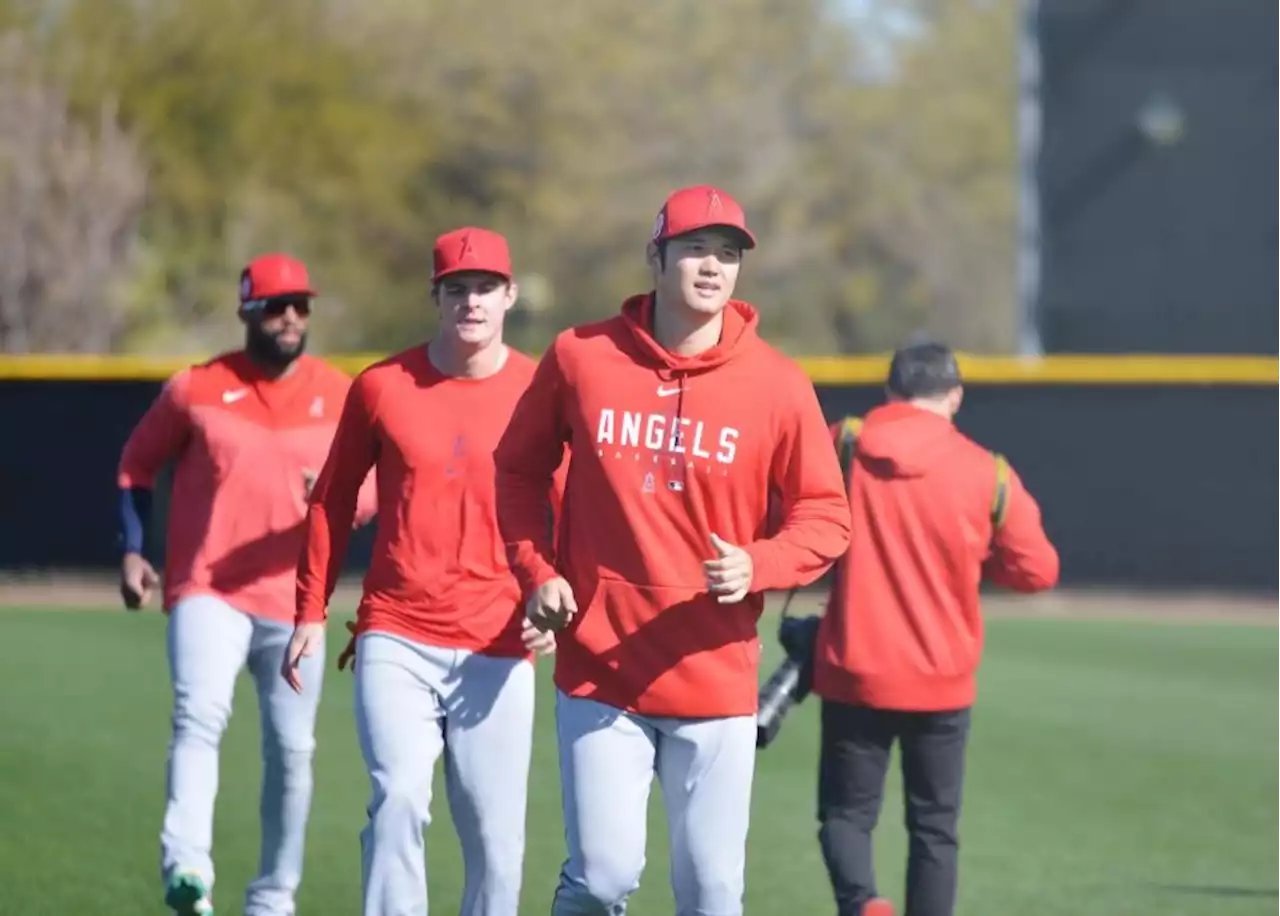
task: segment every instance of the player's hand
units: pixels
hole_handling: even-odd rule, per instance
[[[356,652],[357,632],[356,621],[348,620],[345,625],[350,635],[349,641],[337,658],[337,667],[339,671],[345,670],[347,665],[351,663],[354,672],[354,660]]]
[[[563,577],[556,577],[541,585],[529,598],[526,603],[526,617],[539,631],[558,631],[564,628],[578,611],[577,606],[570,584]]]
[[[527,617],[523,623],[522,634],[522,640],[526,650],[541,655],[547,655],[554,654],[556,647],[556,638],[553,632],[541,630]]]
[[[311,656],[324,648],[324,623],[304,623],[296,626],[286,650],[281,670],[281,676],[295,692],[300,694],[303,688],[299,668],[302,659]]]
[[[749,592],[754,572],[752,559],[748,553],[740,547],[726,542],[716,534],[711,533],[711,543],[717,555],[714,559],[705,561],[703,565],[710,593],[716,595],[719,603],[724,604],[741,602]]]
[[[138,553],[127,553],[122,560],[120,590],[124,605],[131,610],[137,610],[147,605],[160,582],[160,578],[150,563]]]

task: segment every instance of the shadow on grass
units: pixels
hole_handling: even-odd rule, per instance
[[[1280,897],[1280,889],[1254,888],[1204,885],[1162,884],[1154,884],[1154,889],[1169,893],[1174,893],[1182,895],[1221,898],[1245,898],[1256,899]]]

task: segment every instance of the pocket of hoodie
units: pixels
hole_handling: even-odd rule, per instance
[[[703,587],[640,585],[616,578],[602,576],[597,579],[590,605],[582,615],[577,637],[584,645],[599,651],[626,640],[639,643],[633,651],[646,655],[694,654],[700,652],[721,650],[735,644],[739,654],[749,664],[757,651],[750,643],[756,638],[756,609],[749,604],[721,605]]]

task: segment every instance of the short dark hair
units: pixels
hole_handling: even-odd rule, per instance
[[[903,347],[895,352],[891,362],[887,384],[888,390],[895,396],[905,399],[928,398],[941,396],[962,385],[956,357],[947,345],[935,342],[920,342]]]
[[[752,247],[747,236],[739,230],[731,226],[710,226],[675,236],[667,237],[654,242],[660,269],[665,271],[667,258],[668,242],[701,232],[707,229],[724,230],[738,243],[740,256],[745,256],[746,251]]]

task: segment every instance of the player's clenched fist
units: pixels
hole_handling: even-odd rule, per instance
[[[558,631],[564,628],[577,612],[576,602],[569,583],[561,577],[556,577],[541,585],[526,602],[526,618],[540,631]]]
[[[711,543],[717,555],[714,559],[703,562],[709,593],[716,595],[718,602],[723,604],[741,602],[749,592],[754,572],[752,558],[743,548],[728,543],[712,532]]]
[[[302,685],[299,668],[302,659],[311,656],[317,651],[322,651],[324,644],[324,623],[304,623],[296,626],[286,651],[281,670],[281,676],[297,694],[302,692]]]
[[[123,558],[121,572],[121,595],[127,609],[136,610],[148,604],[154,591],[160,582],[160,578],[150,563],[138,553],[128,553]]]
[[[522,641],[527,650],[538,655],[547,655],[554,654],[556,647],[556,638],[554,632],[541,630],[530,620],[526,618],[522,628]]]

